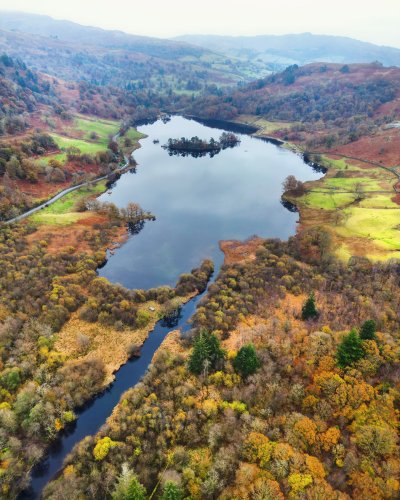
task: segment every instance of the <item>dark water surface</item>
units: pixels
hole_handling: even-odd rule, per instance
[[[291,173],[301,180],[317,179],[323,174],[315,172],[296,155],[267,142],[240,134],[241,142],[238,147],[224,150],[212,158],[208,156],[199,158],[171,156],[161,147],[170,138],[191,137],[197,135],[203,139],[218,138],[223,130],[180,117],[173,117],[167,124],[160,121],[139,128],[149,137],[141,141],[142,146],[134,155],[138,163],[136,173],[123,174],[109,194],[102,195],[101,200],[111,201],[121,207],[132,201],[139,202],[143,208],[156,214],[156,222],[147,222],[140,233],[130,237],[127,243],[118,250],[99,271],[100,275],[131,288],[150,288],[165,284],[173,285],[180,274],[198,266],[205,257],[215,260],[216,275],[223,259],[217,241],[224,239],[244,239],[255,234],[260,236],[286,238],[294,233],[298,214],[286,209],[280,202],[283,180]],[[183,332],[191,327],[188,323],[199,300],[198,296],[182,307],[180,316],[174,325],[158,322],[141,349],[141,356],[126,363],[115,375],[115,382],[105,391],[77,412],[78,418],[74,425],[64,432],[52,447],[46,459],[33,470],[31,488],[21,498],[39,498],[43,488],[60,471],[64,460],[75,444],[86,436],[95,434],[105,422],[124,392],[135,385],[145,373],[155,352],[168,332],[179,327]],[[154,139],[160,140],[158,144],[153,143]]]
[[[179,275],[198,266],[204,258],[211,258],[218,268],[223,256],[218,247],[219,240],[236,239],[245,239],[255,234],[264,237],[278,237],[284,239],[294,234],[298,215],[287,210],[280,202],[283,180],[291,173],[301,180],[318,179],[322,173],[316,173],[298,156],[291,152],[259,139],[240,134],[241,144],[235,148],[223,150],[213,157],[170,156],[161,146],[170,138],[198,136],[203,139],[218,138],[224,130],[210,127],[182,117],[174,117],[165,125],[161,120],[138,129],[149,136],[141,141],[142,147],[133,154],[138,164],[135,174],[128,173],[121,176],[110,194],[104,194],[100,199],[104,201],[111,201],[121,208],[131,201],[139,202],[143,209],[151,211],[158,219],[153,222],[147,222],[140,234],[134,236],[113,255],[98,273],[114,282],[118,282],[127,287],[147,289],[161,285],[174,285]],[[154,139],[160,140],[159,144],[153,144]]]

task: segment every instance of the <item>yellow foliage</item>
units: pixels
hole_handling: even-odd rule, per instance
[[[175,416],[174,420],[180,422],[184,422],[182,421],[186,420],[187,415],[186,414],[183,410],[180,409]]]
[[[207,448],[198,448],[189,452],[190,462],[191,469],[196,472],[196,476],[204,480],[211,465],[211,451]]]
[[[74,464],[73,466],[72,464],[65,467],[63,473],[64,477],[67,477],[73,474],[75,471]]]
[[[306,487],[313,483],[312,475],[308,474],[292,473],[294,474],[289,475],[288,480],[288,482],[291,488],[291,493],[296,494],[300,493],[304,491]]]
[[[271,442],[268,437],[260,433],[255,432],[251,432],[248,436],[244,443],[244,454],[245,458],[251,462],[259,464],[261,468],[265,468],[268,464],[275,446],[275,443]]]
[[[113,448],[117,446],[117,442],[112,441],[110,437],[104,437],[98,441],[93,450],[93,455],[95,459],[95,460],[100,461],[104,459],[108,454],[111,448]]]
[[[54,426],[57,432],[61,430],[63,428],[63,424],[59,418],[57,418],[56,417]]]
[[[211,399],[208,399],[204,400],[201,406],[205,414],[209,417],[217,414],[219,405],[218,404],[215,400]]]
[[[388,488],[390,496],[394,496],[398,492],[400,488],[400,484],[398,480],[393,478],[389,478],[386,482],[387,490]]]

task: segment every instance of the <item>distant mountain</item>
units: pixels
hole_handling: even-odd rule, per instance
[[[261,65],[267,64],[272,69],[280,69],[292,64],[302,65],[314,62],[341,63],[366,63],[378,61],[387,66],[400,66],[400,49],[376,45],[346,37],[322,35],[314,35],[310,33],[276,36],[272,35],[252,36],[185,35],[175,38],[175,40],[197,45],[222,54],[228,57],[257,60]]]
[[[191,93],[202,89],[208,84],[231,85],[243,79],[250,79],[251,75],[247,75],[247,65],[200,47],[183,42],[131,35],[118,31],[110,31],[93,27],[84,26],[68,21],[56,20],[46,16],[14,12],[0,12],[0,51],[22,59],[34,69],[69,80],[82,80],[99,85],[112,85],[136,89],[148,89],[162,91],[177,90]]]
[[[186,56],[199,57],[210,50],[182,42],[133,35],[118,31],[105,30],[97,27],[85,26],[67,20],[56,20],[48,16],[15,12],[8,12],[2,11],[0,17],[0,30],[15,31],[48,37],[65,42],[76,43],[112,49],[122,49],[135,51],[153,57],[169,59]]]

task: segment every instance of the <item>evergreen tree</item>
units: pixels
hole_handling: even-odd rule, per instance
[[[365,353],[361,340],[357,332],[353,329],[349,334],[344,337],[342,341],[338,347],[336,356],[338,367],[344,368],[348,366],[353,364],[359,360],[364,357]]]
[[[181,489],[178,486],[175,482],[171,481],[167,481],[164,487],[162,497],[161,495],[161,500],[181,500],[183,497]]]
[[[127,491],[127,495],[125,496],[124,500],[146,500],[147,496],[146,490],[142,484],[138,481],[137,477],[134,477],[130,483]]]
[[[251,344],[242,347],[239,351],[233,362],[234,369],[244,377],[246,377],[256,372],[258,368],[260,368],[261,364],[256,352],[255,347]]]
[[[219,363],[219,362],[223,360],[225,356],[225,352],[221,347],[218,339],[215,335],[204,330],[202,330],[195,340],[193,350],[189,359],[188,367],[191,372],[197,374],[201,374],[206,369],[215,370]]]
[[[144,487],[138,480],[134,473],[125,462],[122,466],[122,471],[118,479],[116,487],[112,495],[112,500],[145,500],[147,495]]]
[[[302,320],[314,319],[318,317],[319,313],[316,307],[314,293],[312,292],[304,304],[302,308]]]
[[[362,340],[376,340],[376,324],[374,320],[366,320],[361,327],[359,335]]]

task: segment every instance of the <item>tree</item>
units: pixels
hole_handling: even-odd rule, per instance
[[[360,329],[359,335],[362,340],[376,340],[376,324],[374,320],[366,320],[363,324]]]
[[[239,351],[233,362],[234,369],[244,377],[246,377],[256,372],[258,368],[260,368],[261,364],[255,348],[253,344],[249,344],[242,347]]]
[[[354,184],[354,195],[355,201],[362,201],[366,197],[363,184],[360,182],[358,182]]]
[[[205,330],[201,330],[194,343],[194,347],[189,359],[188,367],[191,372],[196,374],[200,374],[205,370],[215,370],[220,362],[225,358],[225,352],[221,347],[218,338],[213,334]]]
[[[304,193],[304,185],[302,181],[297,180],[295,176],[293,175],[288,175],[282,184],[284,192],[291,192],[300,195]]]
[[[304,304],[302,308],[302,320],[314,319],[318,317],[319,313],[316,307],[315,300],[315,296],[313,292],[312,292]]]
[[[364,357],[365,353],[362,343],[362,341],[354,328],[349,334],[344,337],[342,341],[338,347],[336,356],[338,367],[344,368],[353,364],[359,360]]]
[[[122,470],[121,474],[118,478],[118,482],[112,495],[112,500],[146,500],[146,491],[143,485],[141,485],[133,471],[132,471],[125,462],[122,466]]]
[[[179,487],[175,482],[171,481],[167,481],[164,487],[162,497],[161,495],[161,500],[181,500],[183,496],[182,493],[181,489]]]

